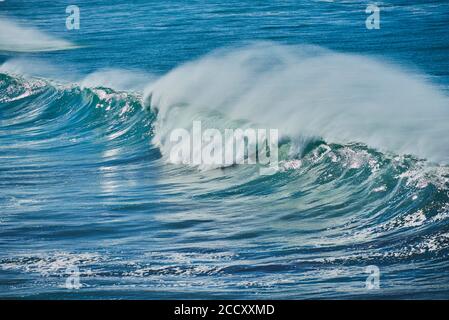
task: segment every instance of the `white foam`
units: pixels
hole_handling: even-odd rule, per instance
[[[231,50],[220,50],[198,60],[184,64],[154,82],[146,88],[146,99],[151,101],[151,105],[158,108],[163,131],[162,135],[170,133],[169,128],[186,128],[204,109],[218,112],[233,120],[247,120],[270,128],[279,129],[281,134],[291,136],[319,136],[330,142],[344,143],[349,142],[361,142],[380,150],[411,154],[442,163],[449,163],[449,98],[421,77],[379,60],[350,54],[342,54],[320,48],[305,46],[283,46],[265,42]]]

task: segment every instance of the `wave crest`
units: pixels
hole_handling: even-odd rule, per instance
[[[421,77],[395,66],[372,58],[334,52],[318,47],[276,45],[272,43],[256,43],[247,46],[228,50],[219,50],[198,60],[184,64],[149,85],[145,91],[146,102],[158,111],[159,120],[167,127],[162,136],[170,132],[169,128],[187,127],[194,120],[218,112],[224,119],[239,120],[278,129],[282,135],[292,137],[320,137],[331,143],[361,142],[380,150],[411,154],[441,163],[449,163],[449,98]],[[298,148],[305,148],[305,144],[299,144]]]

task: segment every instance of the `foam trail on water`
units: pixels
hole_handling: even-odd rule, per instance
[[[449,98],[422,77],[403,70],[396,66],[368,57],[339,53],[316,47],[306,46],[283,46],[265,42],[228,50],[219,50],[198,60],[179,66],[147,87],[144,94],[148,103],[159,111],[158,120],[161,124],[158,139],[163,145],[171,128],[188,127],[192,120],[210,112],[219,112],[225,119],[242,120],[280,130],[280,134],[294,138],[321,137],[327,141],[340,143],[361,142],[381,150],[411,154],[441,163],[449,163]]]
[[[66,40],[54,37],[34,28],[21,26],[15,21],[5,18],[0,18],[0,51],[15,52],[37,52],[52,51],[72,49],[77,47],[76,45]]]

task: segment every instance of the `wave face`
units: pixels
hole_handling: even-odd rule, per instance
[[[260,298],[448,297],[449,292],[449,167],[413,155],[437,161],[447,159],[447,142],[444,104],[448,99],[430,84],[392,66],[361,57],[338,54],[318,48],[269,46],[263,51],[260,44],[230,51],[221,51],[182,66],[151,82],[144,95],[101,87],[102,77],[94,74],[81,81],[82,85],[62,85],[43,79],[0,74],[0,237],[2,250],[0,256],[0,297],[161,298]],[[164,139],[171,128],[184,126],[200,116],[208,125],[225,127],[236,123],[280,126],[282,133],[290,139],[285,145],[279,173],[269,176],[260,176],[256,167],[243,165],[205,171],[192,167],[166,164]],[[382,290],[365,290],[366,268],[369,264],[379,267]],[[73,293],[64,287],[68,267],[79,266],[82,289]]]

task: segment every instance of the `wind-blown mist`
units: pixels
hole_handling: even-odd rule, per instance
[[[0,18],[0,51],[19,52],[34,52],[51,51],[71,49],[78,47],[69,41],[58,38],[45,33],[35,28],[27,27],[23,26],[12,20],[4,18]]]
[[[146,98],[152,106],[158,109],[160,121],[164,122],[165,134],[177,127],[185,127],[209,111],[220,112],[224,119],[239,120],[279,129],[281,134],[295,139],[301,137],[320,137],[329,142],[360,142],[381,150],[411,154],[439,162],[448,163],[449,156],[449,99],[423,78],[387,63],[370,58],[334,52],[317,47],[301,46],[292,47],[263,43],[259,43],[241,48],[217,51],[203,58],[180,66],[150,85],[146,91]]]
[[[76,1],[80,9],[80,29],[66,30],[64,1],[0,1],[0,15],[14,18],[0,21],[0,298],[42,299],[400,299],[447,299],[449,292],[449,188],[449,136],[449,34],[447,30],[448,2],[381,3],[381,29],[366,30],[366,1],[251,1],[247,0],[209,1]],[[229,155],[224,129],[279,129],[278,169],[261,174],[266,164],[167,162],[171,150],[170,137],[173,129],[190,129],[197,119],[201,124],[205,147],[208,127],[217,129],[225,139],[212,140]],[[370,290],[367,280],[375,275],[368,270],[380,270],[379,289]],[[67,285],[79,268],[79,290]],[[46,51],[73,47],[75,43],[84,44],[78,50]],[[234,158],[247,159],[251,152],[243,150]],[[184,153],[193,160],[200,147]]]

